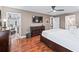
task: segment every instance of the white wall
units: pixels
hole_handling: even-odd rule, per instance
[[[44,24],[46,29],[50,29],[50,23],[46,23],[48,19],[48,22],[50,20],[50,16],[48,15],[38,13],[26,11],[12,8],[8,7],[2,7],[0,8],[2,13],[1,17],[2,15],[2,20],[5,19],[6,19],[6,12],[12,12],[17,13],[21,13],[22,17],[22,19],[21,24],[22,22],[21,29],[22,35],[25,35],[27,33],[25,32],[30,32],[30,26],[33,25],[38,25],[36,26],[42,25],[42,23],[32,23],[32,16],[43,16],[43,24],[43,26]]]

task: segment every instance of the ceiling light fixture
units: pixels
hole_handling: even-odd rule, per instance
[[[56,10],[53,10],[53,12],[56,12]]]

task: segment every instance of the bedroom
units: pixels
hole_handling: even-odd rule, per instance
[[[0,23],[2,24],[0,24],[1,34],[3,31],[10,30],[10,34],[8,40],[8,44],[9,44],[8,46],[6,42],[7,47],[3,46],[7,50],[13,52],[53,52],[55,51],[60,52],[65,51],[63,52],[72,51],[77,52],[79,47],[77,46],[78,44],[78,40],[75,43],[75,39],[78,39],[78,33],[79,29],[78,30],[79,24],[79,7],[77,6],[2,6],[0,7],[1,13],[1,19]],[[1,48],[2,51],[6,50],[2,48]],[[5,42],[7,41],[3,41],[4,44],[5,46]],[[1,37],[1,39],[6,39],[2,37]],[[69,39],[73,39],[74,40],[69,40]],[[60,39],[62,40],[57,40]],[[63,36],[60,36],[61,35]],[[53,39],[54,38],[56,39]]]

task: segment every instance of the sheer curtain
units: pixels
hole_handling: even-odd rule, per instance
[[[65,29],[76,29],[77,28],[76,23],[76,15],[67,15],[69,16],[65,16]]]

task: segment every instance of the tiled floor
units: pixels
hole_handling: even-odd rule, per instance
[[[11,51],[14,52],[51,52],[52,50],[46,46],[43,42],[40,42],[40,36],[36,36],[31,38],[26,39],[26,38],[15,40],[17,41],[13,41],[13,44],[11,46]]]

